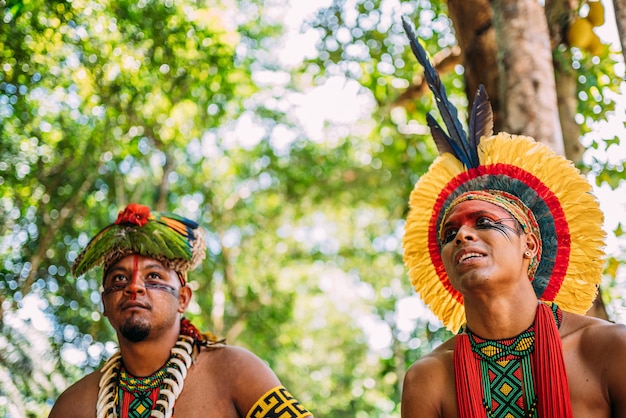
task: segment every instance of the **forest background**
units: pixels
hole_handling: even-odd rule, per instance
[[[401,26],[401,15],[413,21],[463,118],[474,91],[472,83],[488,72],[469,71],[478,59],[463,48],[463,23],[480,22],[484,12],[493,13],[480,34],[497,32],[503,6],[514,4],[518,9],[539,6],[546,26],[527,19],[526,32],[548,35],[545,51],[552,66],[534,82],[552,81],[552,87],[536,89],[570,105],[570,115],[559,107],[562,143],[552,142],[589,176],[607,213],[608,257],[601,291],[603,311],[611,321],[625,322],[624,293],[626,251],[622,241],[623,191],[625,159],[624,62],[622,44],[601,37],[595,46],[567,36],[576,19],[589,17],[590,4],[583,1],[552,1],[544,7],[535,1],[431,1],[421,0],[279,1],[107,0],[0,0],[0,404],[1,417],[45,417],[60,392],[116,351],[114,334],[101,314],[99,272],[72,278],[68,268],[92,235],[111,222],[126,203],[141,202],[156,210],[177,212],[198,221],[207,230],[208,258],[190,278],[196,295],[188,315],[199,327],[227,338],[229,343],[249,348],[269,363],[292,393],[319,417],[398,417],[403,374],[409,364],[450,336],[414,295],[402,259],[403,222],[410,190],[437,154],[425,123],[425,112],[435,109]],[[502,102],[521,97],[537,106],[542,102],[507,90],[491,78],[487,83],[499,126],[517,134]],[[593,33],[626,24],[623,0],[614,0],[617,19],[594,23]],[[493,65],[491,74],[504,79],[502,67]],[[500,42],[498,53],[512,52]],[[570,87],[568,100],[560,87]],[[563,6],[555,19],[554,5]]]

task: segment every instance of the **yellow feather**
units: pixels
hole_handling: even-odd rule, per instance
[[[571,241],[570,256],[567,262],[567,273],[554,301],[566,311],[582,313],[587,311],[595,298],[597,285],[601,280],[604,262],[603,246],[605,234],[602,228],[603,216],[596,199],[591,193],[591,186],[570,161],[552,152],[547,146],[537,143],[532,138],[501,133],[489,138],[483,138],[478,148],[481,166],[488,166],[498,163],[514,165],[538,178],[558,199],[570,231]],[[404,261],[415,290],[449,331],[457,332],[466,320],[461,297],[458,301],[441,282],[429,250],[429,225],[438,214],[433,213],[437,199],[453,178],[465,171],[463,165],[450,154],[444,153],[435,160],[425,175],[419,180],[411,194],[409,201],[410,209],[406,219],[403,241],[404,251]],[[445,191],[446,195],[452,191]]]

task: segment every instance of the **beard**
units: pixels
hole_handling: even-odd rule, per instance
[[[151,326],[149,322],[138,320],[131,319],[121,325],[120,330],[121,335],[128,340],[135,343],[140,342],[147,338],[151,330]]]

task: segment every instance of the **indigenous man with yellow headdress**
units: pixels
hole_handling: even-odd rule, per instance
[[[405,19],[404,26],[417,59],[425,69],[425,77],[434,94],[448,133],[428,114],[427,119],[440,155],[417,183],[410,197],[410,210],[405,224],[404,257],[412,283],[423,300],[455,336],[415,362],[404,376],[402,418],[453,417],[559,418],[576,417],[626,417],[626,327],[584,315],[595,298],[603,267],[603,216],[587,182],[570,162],[528,137],[492,133],[492,112],[486,93],[480,88],[473,105],[467,135],[458,120],[456,110],[447,99],[443,85],[414,34],[410,25]]]
[[[210,334],[202,334],[183,316],[193,293],[187,283],[187,272],[198,266],[207,253],[201,229],[196,222],[176,215],[151,212],[147,206],[131,204],[121,211],[115,223],[106,227],[94,237],[73,264],[72,273],[78,277],[97,265],[102,265],[104,273],[102,299],[105,314],[118,336],[119,350],[101,369],[88,375],[70,387],[59,397],[50,414],[50,418],[107,417],[137,418],[142,417],[216,418],[313,417],[290,394],[267,365],[250,351],[225,344]]]

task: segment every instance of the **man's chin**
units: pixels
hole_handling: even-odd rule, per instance
[[[120,327],[120,334],[126,339],[132,342],[140,342],[146,339],[150,333],[151,327],[149,323],[145,321],[131,319],[126,322]]]

